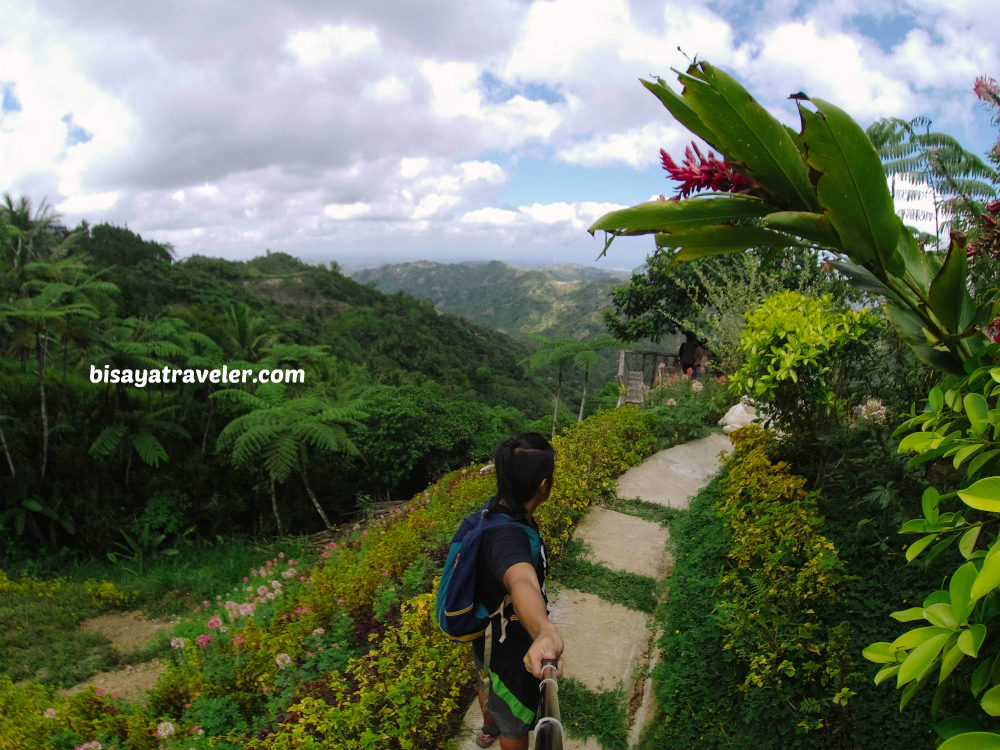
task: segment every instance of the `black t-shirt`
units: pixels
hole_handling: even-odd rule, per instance
[[[522,562],[533,563],[529,537],[525,530],[514,526],[508,526],[483,533],[477,564],[477,597],[487,608],[490,612],[494,611],[508,592],[503,583],[503,577],[507,570],[514,565]],[[547,570],[546,556],[543,543],[535,569],[545,597],[544,581]],[[521,520],[523,524],[537,530],[537,523]]]

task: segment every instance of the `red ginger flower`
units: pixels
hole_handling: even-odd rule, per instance
[[[991,77],[980,76],[975,79],[974,88],[974,92],[979,99],[986,102],[996,101],[1000,100],[1000,86],[995,79]]]
[[[660,150],[662,165],[672,179],[682,184],[672,200],[689,197],[694,191],[709,190],[720,192],[748,193],[756,184],[752,179],[735,171],[724,156],[721,161],[710,150],[707,157],[703,156],[696,143],[692,142],[685,151],[685,158],[682,166],[678,165],[664,149]]]

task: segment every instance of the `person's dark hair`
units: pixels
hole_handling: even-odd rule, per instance
[[[526,503],[533,497],[543,479],[552,480],[555,464],[555,451],[548,441],[538,432],[517,434],[500,442],[496,450],[494,461],[497,483],[497,494],[492,498],[489,508],[491,513],[496,511],[501,502],[516,514],[522,514]]]

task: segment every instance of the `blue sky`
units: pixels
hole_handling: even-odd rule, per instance
[[[313,261],[336,260],[346,266],[395,260],[502,260],[518,263],[575,262],[625,270],[640,265],[650,247],[648,238],[618,240],[607,257],[594,263],[603,243],[584,230],[601,213],[671,191],[657,163],[660,147],[679,155],[690,140],[637,80],[658,74],[668,80],[695,55],[729,71],[786,123],[797,125],[788,94],[800,90],[838,104],[865,125],[880,116],[931,116],[934,128],[951,134],[980,155],[996,140],[996,129],[971,92],[976,75],[1000,77],[1000,18],[977,0],[831,0],[822,3],[793,0],[654,2],[619,0],[487,0],[284,2],[138,3],[113,0],[0,2],[0,190],[50,202],[68,223],[109,221],[172,245],[180,257],[198,253],[239,259],[279,249]]]

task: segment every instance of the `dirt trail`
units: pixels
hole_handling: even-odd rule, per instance
[[[168,632],[175,622],[164,620],[152,620],[140,612],[109,613],[83,621],[80,628],[85,632],[101,634],[107,638],[118,652],[125,655],[141,650],[151,643],[163,632]],[[126,699],[136,701],[143,699],[147,691],[155,686],[165,667],[157,658],[153,660],[127,666],[119,670],[96,673],[85,681],[62,692],[68,695],[83,691],[89,684],[108,693],[117,694]]]
[[[655,665],[659,652],[655,645],[658,635],[650,615],[606,601],[592,594],[563,588],[550,600],[550,617],[559,628],[565,642],[564,673],[596,691],[610,690],[623,683],[629,726],[629,748],[637,747],[643,728],[655,712],[651,679],[638,679]],[[659,452],[619,477],[616,494],[622,499],[634,498],[672,508],[687,509],[689,501],[721,466],[720,454],[732,450],[727,436],[715,434]],[[583,542],[590,561],[610,569],[628,571],[665,580],[673,563],[667,548],[669,532],[658,524],[604,508],[592,508],[573,534]],[[477,700],[467,711],[456,741],[459,750],[475,750],[475,735],[483,720]],[[593,736],[585,742],[567,737],[565,750],[601,750]]]

